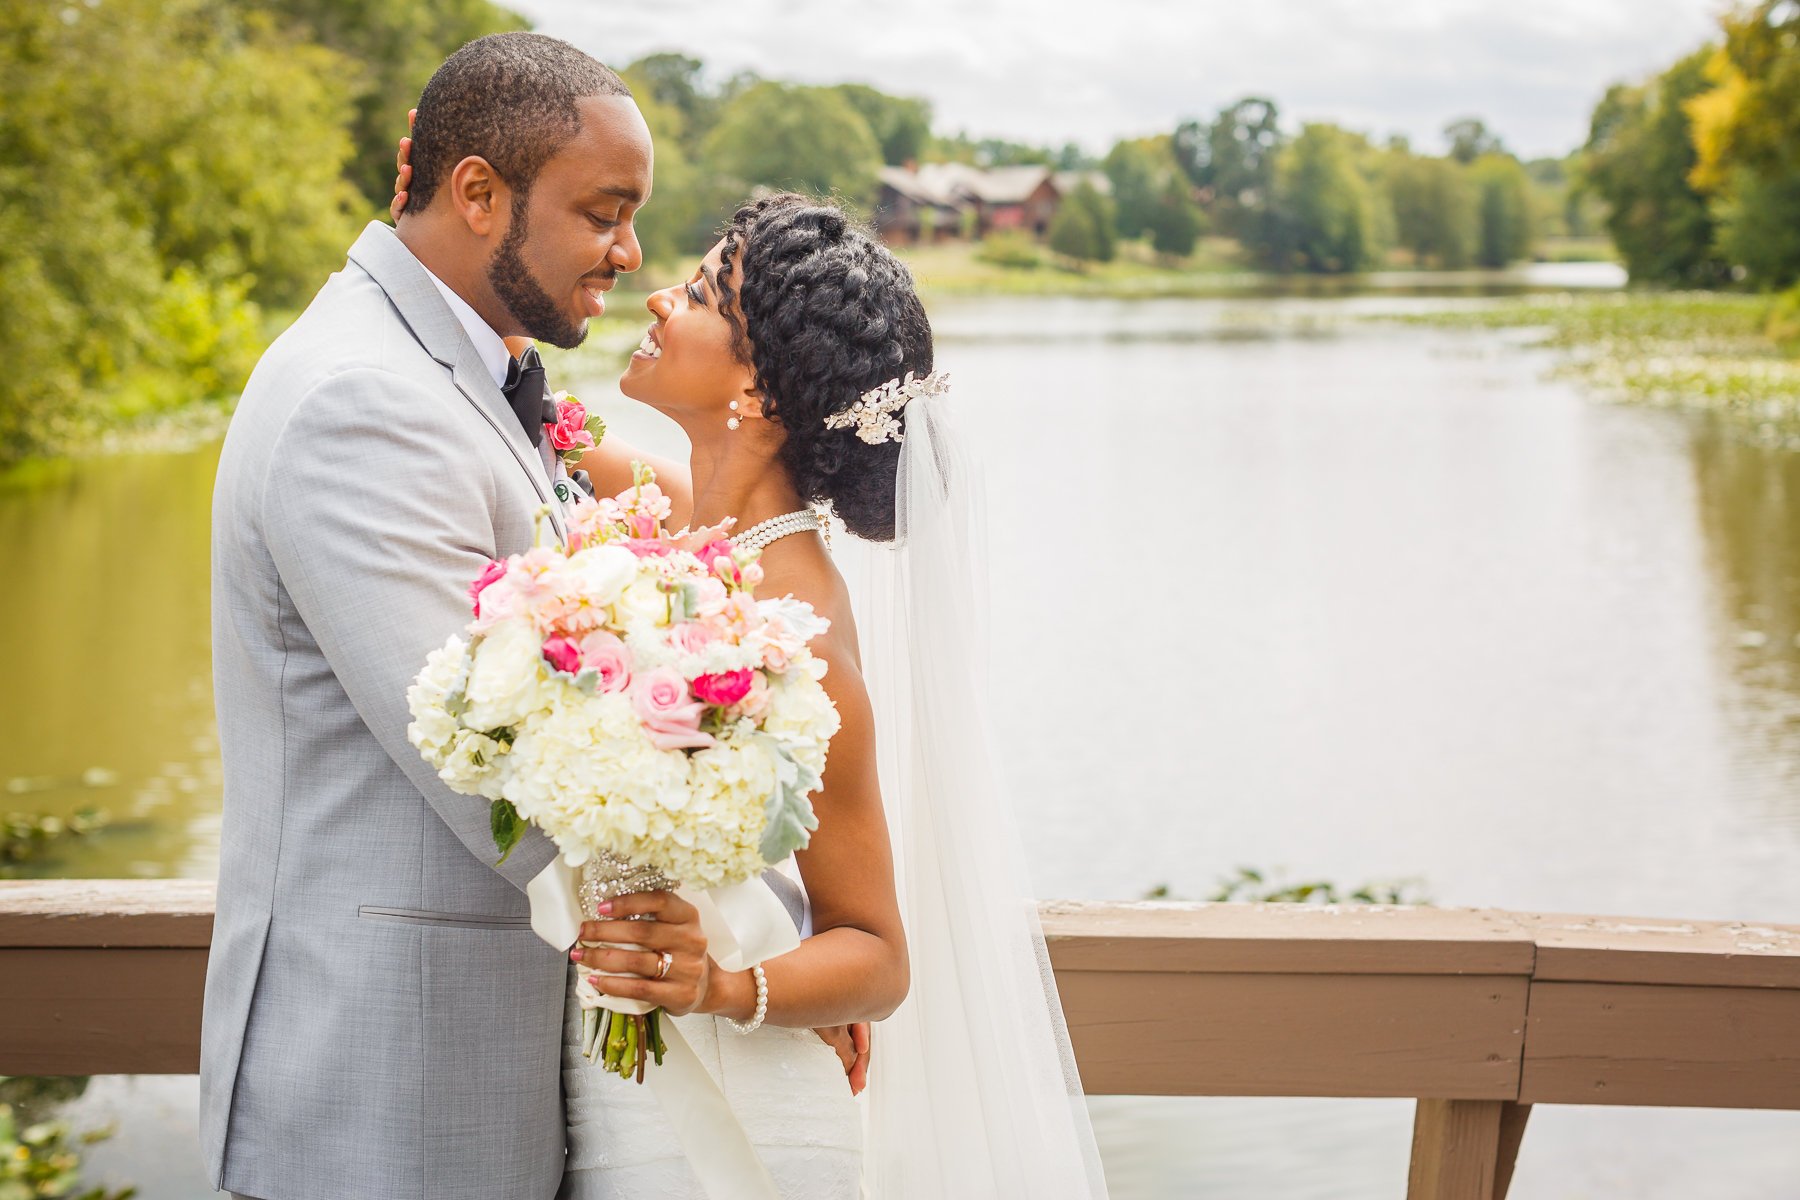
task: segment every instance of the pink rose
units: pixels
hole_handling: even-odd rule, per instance
[[[672,648],[684,655],[698,653],[717,639],[714,631],[701,622],[690,621],[676,626],[669,635],[669,641]]]
[[[604,630],[595,630],[583,636],[579,642],[580,657],[584,666],[598,674],[598,691],[604,693],[623,691],[630,683],[632,660],[628,647],[617,635]]]
[[[576,645],[564,636],[558,635],[549,638],[544,642],[542,650],[543,656],[556,670],[572,674],[578,674],[582,666],[582,657]]]
[[[672,545],[653,536],[647,537],[634,537],[626,538],[622,545],[640,558],[651,557],[666,557],[673,549]]]
[[[760,720],[769,708],[771,697],[771,689],[767,678],[762,672],[753,670],[748,673],[752,676],[751,685],[747,693],[740,703],[740,709],[743,714],[753,720]]]
[[[507,571],[507,561],[497,559],[489,562],[469,590],[474,616],[481,617],[481,593],[491,584],[503,577]]]
[[[687,684],[678,672],[663,666],[637,676],[631,691],[633,707],[642,722],[647,738],[659,749],[708,748],[716,744],[714,737],[697,729],[705,707],[690,697]]]
[[[721,539],[708,542],[695,551],[697,557],[708,569],[721,577],[735,582],[737,575],[736,561],[733,557],[733,548],[728,541]],[[722,564],[719,559],[725,560]]]
[[[721,707],[729,707],[744,699],[750,691],[755,672],[750,669],[740,669],[733,671],[699,676],[691,683],[693,695],[705,704]]]
[[[578,449],[591,449],[595,444],[594,435],[586,429],[587,414],[584,406],[577,401],[571,399],[558,401],[558,420],[554,423],[546,423],[545,428],[554,449],[560,453]]]

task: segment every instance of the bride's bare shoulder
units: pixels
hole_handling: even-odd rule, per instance
[[[856,624],[848,586],[829,556],[822,548],[802,546],[791,548],[797,552],[782,554],[774,547],[764,557],[765,578],[755,591],[760,598],[790,596],[812,606],[816,613],[830,622],[830,629],[812,643],[812,652],[835,666],[840,665],[861,671]]]

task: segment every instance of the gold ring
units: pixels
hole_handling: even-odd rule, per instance
[[[664,978],[668,972],[672,964],[672,954],[666,951],[661,953],[659,970],[655,978],[659,980]]]

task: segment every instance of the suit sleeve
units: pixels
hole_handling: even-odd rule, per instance
[[[488,800],[451,791],[408,741],[407,689],[431,652],[464,627],[471,615],[466,590],[498,548],[492,513],[497,488],[477,439],[486,432],[446,408],[444,396],[387,370],[361,368],[332,376],[315,387],[298,405],[277,441],[262,501],[265,539],[277,570],[298,611],[365,724],[464,846],[521,889],[556,856],[553,842],[532,828],[502,865],[491,837]]]

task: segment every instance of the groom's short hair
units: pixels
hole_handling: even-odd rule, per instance
[[[471,155],[483,158],[516,194],[527,195],[540,169],[581,127],[578,101],[591,96],[631,96],[630,90],[616,73],[567,42],[532,33],[512,32],[486,36],[465,45],[441,65],[428,82],[419,100],[410,159],[413,170],[406,212],[425,210],[456,164]]]

